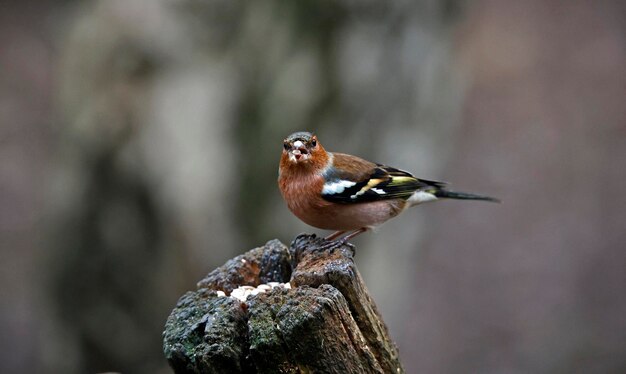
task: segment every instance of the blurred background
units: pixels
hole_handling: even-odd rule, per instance
[[[297,130],[315,131],[326,148],[358,155],[414,172],[417,176],[451,182],[456,189],[498,196],[503,205],[453,201],[424,205],[355,240],[358,266],[398,345],[407,373],[626,373],[626,5],[624,1],[459,1],[330,1],[125,0],[79,1],[24,0],[0,2],[0,373],[168,373],[161,346],[162,327],[177,298],[217,265],[275,237],[288,244],[300,231],[325,233],[303,225],[287,211],[275,185],[282,138]]]

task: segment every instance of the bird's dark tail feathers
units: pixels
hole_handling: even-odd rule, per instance
[[[492,197],[474,194],[468,193],[451,191],[443,189],[439,189],[434,192],[434,195],[438,198],[445,198],[467,200],[479,200],[493,202],[498,203],[502,202],[500,200]]]

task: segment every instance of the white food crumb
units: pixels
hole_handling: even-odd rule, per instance
[[[256,287],[250,286],[240,286],[232,291],[230,294],[230,297],[240,300],[241,302],[245,302],[249,296],[267,292],[267,291],[277,287],[282,287],[286,289],[290,289],[292,288],[290,283],[269,282],[266,284],[262,284]],[[217,296],[226,296],[223,291],[217,291]]]

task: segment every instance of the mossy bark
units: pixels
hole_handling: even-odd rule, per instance
[[[343,246],[332,249],[322,249],[327,242],[312,235],[300,235],[293,242],[290,249],[275,240],[230,260],[198,283],[198,290],[189,292],[182,297],[168,319],[164,334],[164,352],[175,373],[403,373],[396,347],[389,337],[387,329],[354,264],[352,247]],[[221,295],[217,291],[228,293],[240,286],[256,286],[270,282],[290,282],[292,288],[276,287],[243,300]]]

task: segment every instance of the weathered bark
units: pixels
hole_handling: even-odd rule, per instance
[[[198,283],[198,290],[189,292],[181,298],[167,322],[164,334],[164,352],[175,373],[274,373],[278,372],[289,373],[403,373],[396,346],[390,339],[385,325],[354,264],[352,247],[344,246],[328,250],[321,247],[328,242],[313,235],[299,235],[289,249],[276,240],[229,261]],[[232,296],[240,286],[257,286],[270,282],[289,283],[285,286],[259,287],[243,301]]]

